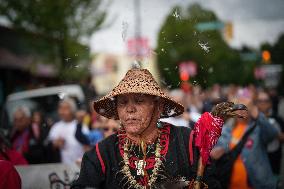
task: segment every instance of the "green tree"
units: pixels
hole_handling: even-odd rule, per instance
[[[191,79],[192,82],[197,83],[205,87],[217,83],[225,84],[230,83],[245,84],[250,78],[246,76],[252,73],[252,67],[247,67],[242,60],[238,51],[230,48],[224,40],[219,30],[209,30],[201,32],[196,29],[197,23],[208,22],[212,22],[221,23],[213,12],[202,8],[197,3],[184,10],[178,6],[173,9],[162,26],[159,33],[157,50],[158,56],[158,64],[161,72],[167,84],[177,86],[179,82],[178,66],[180,62],[191,60],[197,63],[198,67],[198,75]],[[200,47],[205,44],[210,47],[209,52],[207,52]],[[246,77],[242,77],[243,74]]]
[[[89,51],[84,45],[80,44],[80,39],[83,37],[89,37],[90,35],[101,27],[106,17],[105,9],[102,6],[101,0],[27,0],[23,1],[13,0],[0,0],[0,16],[4,17],[8,21],[12,28],[34,33],[50,40],[54,45],[49,46],[50,49],[43,48],[42,51],[46,51],[49,50],[56,53],[59,58],[59,67],[64,77],[70,75],[70,71],[65,69],[78,63],[83,59],[88,57]]]

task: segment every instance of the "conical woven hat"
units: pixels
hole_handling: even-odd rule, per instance
[[[127,72],[124,78],[120,82],[110,93],[98,100],[94,102],[94,108],[96,112],[105,117],[112,119],[118,119],[117,109],[115,97],[121,94],[137,93],[142,94],[146,94],[155,96],[163,98],[165,102],[164,112],[161,114],[161,118],[173,117],[182,114],[185,108],[180,104],[171,99],[170,97],[166,96],[157,83],[154,79],[151,73],[146,69],[133,68]]]

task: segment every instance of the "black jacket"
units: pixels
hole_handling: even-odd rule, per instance
[[[102,141],[98,144],[101,156],[104,162],[105,166],[105,174],[103,173],[101,164],[98,156],[95,149],[85,153],[83,157],[80,174],[79,178],[75,181],[73,183],[71,187],[73,189],[94,188],[99,189],[117,189],[122,188],[124,183],[120,183],[122,178],[116,173],[122,168],[119,164],[122,160],[119,150],[118,143],[118,138],[116,134],[114,134]],[[169,143],[167,154],[165,155],[165,159],[163,162],[165,166],[166,171],[169,175],[173,177],[177,177],[181,176],[187,178],[185,179],[190,180],[195,179],[196,175],[198,156],[198,150],[195,148],[193,148],[194,156],[194,161],[193,165],[190,165],[189,156],[189,138],[191,129],[183,127],[170,126]],[[220,188],[218,181],[214,177],[214,169],[212,164],[206,168],[204,178],[204,182],[208,185],[210,189]],[[127,184],[124,188],[128,188]]]

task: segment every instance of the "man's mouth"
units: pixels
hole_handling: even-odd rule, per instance
[[[129,124],[131,124],[135,123],[140,122],[140,120],[136,118],[128,118],[127,120],[126,118],[126,123]]]

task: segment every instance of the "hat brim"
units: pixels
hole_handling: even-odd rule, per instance
[[[164,94],[162,94],[158,95],[150,92],[129,92],[125,93],[121,93],[116,95],[112,95],[111,93],[94,102],[93,106],[95,111],[99,114],[110,119],[118,120],[119,118],[117,111],[116,98],[118,95],[125,94],[132,94],[130,93],[139,94],[143,94],[155,96],[161,98],[164,102],[164,109],[162,113],[160,118],[164,118],[173,117],[180,115],[184,112],[184,106],[180,104]]]

